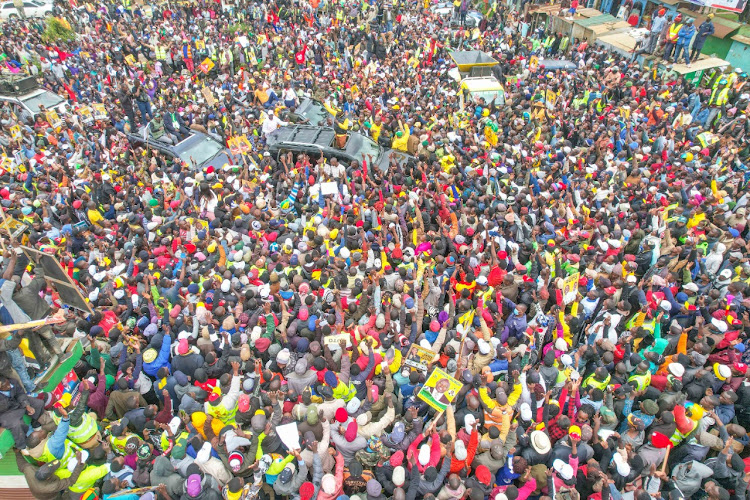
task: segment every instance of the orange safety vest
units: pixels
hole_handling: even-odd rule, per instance
[[[676,42],[678,38],[678,35],[683,25],[684,24],[677,24],[673,23],[668,30],[667,39],[670,42]]]

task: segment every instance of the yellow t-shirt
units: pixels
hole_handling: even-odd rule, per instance
[[[98,210],[94,209],[90,209],[86,212],[90,222],[95,225],[101,226],[101,221],[105,220],[104,219],[100,212]]]
[[[254,94],[262,104],[264,104],[268,101],[269,97],[268,93],[263,89],[257,89],[254,93]]]

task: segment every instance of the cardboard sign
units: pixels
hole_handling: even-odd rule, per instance
[[[576,273],[565,278],[563,282],[562,292],[563,298],[563,303],[567,305],[575,301],[578,291],[578,284],[580,276],[580,273]]]
[[[53,128],[56,129],[62,126],[62,121],[59,116],[55,110],[50,110],[46,112],[46,116],[48,121]]]
[[[47,281],[53,284],[60,297],[60,299],[64,304],[79,310],[87,314],[93,314],[93,310],[87,300],[83,295],[76,282],[72,280],[55,256],[37,250],[23,245],[22,249],[26,255],[38,265],[44,269],[44,276]]]
[[[202,92],[203,95],[206,100],[206,101],[209,106],[214,106],[216,102],[216,101],[211,91],[208,87],[203,87]]]
[[[107,118],[108,116],[107,112],[103,104],[99,103],[92,105],[94,118],[97,120],[103,120]]]
[[[199,68],[204,74],[208,74],[214,67],[215,65],[213,61],[209,58],[208,57],[200,64]]]
[[[441,369],[436,367],[426,381],[424,385],[417,395],[417,397],[439,412],[445,411],[448,405],[454,401],[463,385],[463,384]]]
[[[338,345],[341,340],[346,341],[348,347],[350,344],[350,335],[345,333],[337,334],[325,336],[323,340],[324,345]]]
[[[407,354],[403,359],[403,366],[407,366],[413,371],[418,371],[423,373],[427,372],[430,364],[435,358],[437,354],[432,351],[415,344],[412,344]]]

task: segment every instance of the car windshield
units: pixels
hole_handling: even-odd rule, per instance
[[[308,107],[298,114],[308,121],[309,124],[314,125],[321,125],[321,123],[327,119],[327,113],[325,109],[319,106],[312,102]]]
[[[191,163],[191,156],[197,165],[200,165],[213,157],[223,150],[222,145],[209,137],[205,137],[204,139],[190,142],[181,149],[178,144],[179,156],[183,162]]]
[[[490,104],[494,98],[496,104],[502,103],[503,95],[503,90],[490,90],[488,91],[477,91],[471,92],[471,97],[475,102],[479,102],[479,98],[484,98],[486,104]]]
[[[63,102],[64,99],[53,93],[45,91],[37,95],[27,98],[23,98],[22,101],[33,113],[38,113],[40,110],[39,106],[41,105],[48,109],[52,108]]]
[[[375,160],[380,156],[381,149],[375,142],[368,138],[358,134],[352,134],[347,142],[346,148],[347,152],[353,156],[354,158],[359,160],[363,154],[367,157],[372,156]]]

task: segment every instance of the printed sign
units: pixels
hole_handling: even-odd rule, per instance
[[[95,119],[98,120],[102,120],[106,119],[108,115],[107,114],[106,110],[103,104],[99,103],[95,104],[93,104],[93,114]]]
[[[90,124],[93,123],[94,119],[91,108],[87,106],[82,106],[82,107],[78,109],[78,112],[81,117],[82,121],[86,124]]]
[[[10,128],[11,134],[13,140],[21,140],[22,137],[20,125],[14,125],[14,126]]]
[[[205,47],[205,42],[202,40],[196,40],[195,42],[195,46],[197,50],[205,50],[206,46]]]
[[[240,154],[240,149],[237,137],[233,137],[228,139],[228,146],[230,150],[231,154],[235,156]]]
[[[249,154],[252,150],[252,145],[245,134],[241,136],[237,137],[237,139],[240,151],[243,155]]]
[[[125,56],[124,61],[130,66],[134,66],[137,64],[136,61],[135,57],[131,54],[128,54],[130,55]]]
[[[424,373],[428,371],[430,363],[435,359],[436,354],[432,351],[415,344],[413,344],[410,348],[406,356],[403,360],[403,366],[406,366],[412,369],[412,371],[418,371]]]
[[[46,116],[48,121],[53,128],[56,129],[62,126],[62,121],[59,116],[55,110],[49,110],[46,112]]]
[[[199,68],[204,74],[208,74],[214,67],[215,65],[213,61],[209,58],[208,57],[200,64]]]
[[[436,367],[431,374],[418,394],[417,397],[439,412],[445,411],[448,405],[454,401],[463,385],[463,384],[441,369]]]
[[[576,273],[569,276],[564,279],[562,288],[563,302],[566,305],[570,303],[575,301],[578,291],[578,285],[580,273]]]

